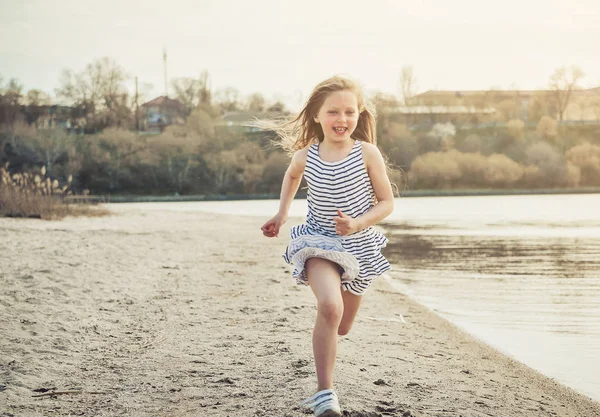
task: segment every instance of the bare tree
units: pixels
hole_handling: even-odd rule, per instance
[[[401,72],[399,82],[399,86],[401,97],[403,104],[407,106],[413,104],[413,98],[416,94],[417,89],[416,78],[414,75],[412,66],[403,66]]]
[[[2,80],[0,77],[0,124],[5,124],[11,126],[13,126],[19,117],[20,113],[20,105],[22,104],[23,92],[23,85],[19,83],[19,81],[15,79],[11,79],[6,86],[2,86]]]
[[[267,112],[274,113],[285,113],[286,109],[285,104],[281,101],[275,101],[275,102],[269,105],[266,109]]]
[[[78,104],[84,102],[88,102],[93,104],[94,108],[99,110],[110,106],[112,100],[125,92],[125,82],[129,78],[121,67],[112,59],[105,57],[88,64],[84,70],[78,73],[65,69],[61,75],[60,86],[56,91],[57,95],[65,99],[72,104]]]
[[[57,96],[63,98],[70,104],[80,109],[81,116],[92,119],[102,127],[115,123],[120,126],[131,117],[131,111],[129,107],[127,90],[125,84],[130,78],[121,67],[112,59],[105,57],[94,61],[86,66],[79,74],[67,69],[62,72],[60,83],[60,87],[56,89]]]
[[[175,91],[177,99],[184,104],[186,111],[188,115],[197,107],[201,104],[211,105],[210,104],[212,96],[209,86],[209,75],[207,71],[203,70],[198,78],[194,78],[186,77],[178,78],[172,81],[172,86]]]
[[[264,111],[265,107],[265,100],[264,96],[260,93],[253,93],[248,99],[248,110],[251,112],[260,112]]]
[[[38,157],[43,161],[49,176],[53,176],[53,170],[55,163],[62,158],[71,146],[73,141],[72,137],[62,129],[47,129],[38,131],[36,135],[29,139]]]
[[[545,93],[538,93],[531,97],[528,103],[527,112],[527,120],[533,122],[538,122],[543,116],[547,116],[549,113],[548,98],[548,94],[544,92]]]
[[[196,79],[187,77],[174,79],[171,83],[176,95],[176,99],[180,101],[184,105],[186,113],[189,115],[194,108],[198,105],[200,86],[200,81]]]
[[[549,85],[551,92],[551,99],[553,100],[556,107],[558,117],[561,122],[563,121],[565,111],[571,98],[573,91],[578,89],[579,87],[578,83],[584,75],[583,71],[579,67],[574,66],[570,68],[562,67],[556,70],[550,78]]]
[[[51,104],[51,99],[49,95],[45,92],[38,89],[33,89],[28,91],[26,95],[25,100],[26,105],[31,106],[31,105],[36,106],[45,106]]]
[[[37,122],[41,117],[48,114],[47,107],[51,105],[51,100],[50,96],[46,93],[37,89],[33,89],[28,91],[25,97],[25,107],[24,109],[26,121],[30,125]]]
[[[207,70],[203,70],[200,75],[199,80],[200,84],[199,97],[199,104],[209,105],[211,104],[212,94],[210,87],[209,78],[209,74]]]
[[[231,87],[227,87],[227,88],[219,90],[215,93],[217,104],[219,104],[224,111],[239,111],[241,106],[240,101],[240,92],[235,88]]]

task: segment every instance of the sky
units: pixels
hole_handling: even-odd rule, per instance
[[[453,90],[545,88],[553,71],[558,67],[576,65],[584,71],[583,87],[600,87],[600,0],[505,0],[501,2],[480,0],[390,0],[306,0],[302,1],[272,0],[147,0],[143,1],[123,0],[0,0],[0,75],[4,81],[16,77],[27,90],[37,88],[53,95],[63,69],[80,71],[97,58],[110,57],[148,89],[150,97],[164,94],[163,47],[168,51],[167,75],[169,79],[180,77],[198,77],[201,71],[208,70],[212,89],[235,87],[245,96],[259,91],[269,100],[281,99],[293,108],[298,107],[318,82],[334,74],[347,74],[358,80],[368,92],[398,93],[398,80],[402,66],[412,65],[419,93],[433,89]]]

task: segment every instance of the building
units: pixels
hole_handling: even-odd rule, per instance
[[[162,132],[166,126],[174,124],[184,124],[186,116],[185,107],[179,100],[171,99],[166,96],[161,96],[141,105],[141,112],[140,116],[143,120],[141,129],[149,131]]]
[[[428,126],[438,123],[445,123],[450,122],[454,124],[475,124],[488,123],[494,121],[497,115],[497,110],[492,107],[479,108],[474,106],[440,105],[418,105],[414,106],[399,106],[394,108],[391,112],[395,121],[411,126],[420,125],[424,125]]]
[[[418,106],[426,106],[446,114],[450,113],[444,108],[458,108],[463,107],[473,114],[478,112],[470,109],[495,109],[495,122],[505,122],[511,119],[520,119],[527,122],[535,122],[544,115],[560,119],[555,98],[556,92],[552,90],[481,90],[453,91],[431,90],[412,97],[412,103]],[[563,122],[600,122],[600,87],[595,88],[573,90],[566,109],[563,114]],[[492,113],[487,110],[483,113],[488,116]]]

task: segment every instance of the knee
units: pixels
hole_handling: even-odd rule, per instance
[[[347,325],[343,323],[342,322],[338,328],[338,335],[340,336],[344,336],[346,335],[350,332],[352,325]]]
[[[342,318],[343,312],[343,304],[341,300],[324,300],[319,302],[317,306],[318,314],[329,323],[339,324]]]

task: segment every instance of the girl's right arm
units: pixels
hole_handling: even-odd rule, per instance
[[[300,185],[306,164],[308,149],[303,149],[294,153],[290,164],[284,176],[280,197],[280,204],[278,213],[264,224],[261,228],[264,236],[271,237],[277,237],[281,226],[287,221],[289,209]]]

